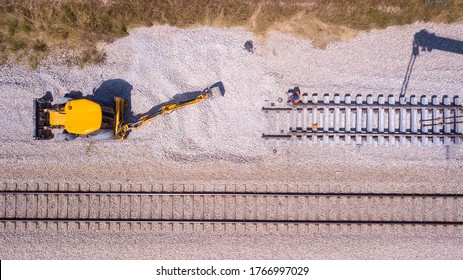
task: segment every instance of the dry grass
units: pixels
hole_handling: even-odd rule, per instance
[[[143,26],[150,26],[154,24],[167,24],[179,27],[192,27],[201,25],[224,26],[243,26],[252,31],[263,36],[270,30],[278,30],[311,40],[316,46],[323,48],[330,42],[337,40],[347,40],[359,31],[411,23],[417,20],[448,23],[463,21],[463,0],[299,0],[264,0],[131,0],[1,0],[0,5],[0,63],[11,61],[27,61],[33,67],[37,67],[41,59],[58,50],[76,54],[66,56],[71,64],[99,63],[106,57],[97,47],[98,42],[108,42],[128,34],[128,29]]]

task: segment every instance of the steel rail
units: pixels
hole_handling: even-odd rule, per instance
[[[262,220],[252,219],[248,220],[244,219],[227,220],[219,219],[216,220],[212,219],[152,219],[102,219],[80,218],[80,219],[59,218],[48,219],[44,218],[0,218],[0,222],[51,222],[55,223],[62,222],[72,222],[79,223],[84,222],[91,223],[138,223],[142,222],[147,223],[178,223],[199,224],[203,224],[207,223],[212,224],[329,224],[333,225],[342,224],[352,224],[383,225],[450,225],[459,226],[463,225],[463,221],[413,221],[409,220],[405,221],[398,221],[388,220],[384,221],[380,220],[364,220],[366,221],[358,220]]]
[[[451,119],[462,118],[463,116],[462,114],[461,116],[457,116],[445,117],[432,118],[428,119],[424,119],[420,120],[420,122],[424,122],[428,121],[439,120]]]
[[[262,107],[262,111],[282,111],[301,110],[305,108],[317,108],[330,107],[327,109],[333,109],[337,108],[341,109],[350,108],[355,108],[368,109],[366,108],[379,109],[383,108],[386,109],[448,109],[463,109],[463,105],[435,105],[431,104],[427,105],[409,105],[411,104],[404,105],[399,103],[391,104],[386,103],[384,104],[379,104],[375,103],[371,104],[364,103],[360,104],[354,103],[336,103],[332,102],[326,103],[321,102],[317,103],[308,103],[288,104],[289,107]]]
[[[321,131],[290,131],[289,134],[262,134],[262,138],[291,138],[292,136],[301,137],[307,135],[313,137],[327,135],[331,136],[350,137],[360,136],[365,138],[370,136],[371,137],[404,137],[408,138],[415,137],[440,137],[459,138],[463,138],[463,134],[455,134],[433,133],[416,133],[384,132],[347,132]]]
[[[309,192],[305,193],[301,192],[289,192],[285,193],[277,192],[141,192],[107,191],[84,191],[86,192],[78,191],[17,191],[1,190],[0,195],[116,195],[139,196],[277,196],[286,197],[284,196],[292,197],[307,196],[320,197],[415,197],[446,198],[450,197],[457,198],[463,198],[463,194],[451,193],[446,193],[442,194],[436,193],[415,193],[417,194],[409,193],[343,193],[321,192]]]

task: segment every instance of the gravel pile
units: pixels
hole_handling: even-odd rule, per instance
[[[263,129],[263,115],[260,110],[264,100],[274,102],[280,97],[286,98],[285,91],[297,85],[307,93],[395,95],[398,99],[411,53],[414,34],[423,29],[440,36],[463,42],[463,24],[445,25],[416,23],[411,25],[364,32],[349,41],[330,44],[326,50],[315,49],[309,42],[279,33],[270,33],[266,39],[260,39],[240,28],[229,29],[205,27],[187,30],[164,26],[155,26],[131,31],[129,36],[105,46],[108,56],[106,64],[81,69],[77,67],[56,66],[48,62],[34,71],[24,66],[2,66],[0,74],[0,116],[5,122],[0,128],[0,180],[12,182],[143,182],[152,181],[224,185],[228,184],[297,183],[323,188],[327,182],[337,187],[395,190],[429,188],[449,188],[453,191],[462,191],[461,176],[463,172],[463,147],[329,146],[294,148],[281,147],[273,154],[274,147],[265,146],[261,136]],[[51,91],[55,99],[72,91],[79,91],[85,95],[101,95],[116,94],[131,100],[132,117],[146,112],[156,105],[181,95],[200,90],[219,81],[223,83],[226,93],[156,120],[132,134],[124,141],[94,141],[79,139],[70,142],[32,141],[32,99]],[[420,52],[415,63],[406,95],[462,95],[463,55],[435,50],[431,52]],[[253,43],[253,52],[248,51],[245,45],[250,39]]]

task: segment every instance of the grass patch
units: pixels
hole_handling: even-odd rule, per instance
[[[15,53],[25,48],[26,47],[26,43],[22,41],[18,41],[12,40],[10,43],[10,50]]]
[[[28,59],[28,63],[31,68],[32,69],[36,69],[38,66],[39,62],[39,58],[36,56],[29,56]]]
[[[9,60],[13,61],[20,57],[28,57],[29,63],[37,67],[43,57],[56,50],[68,50],[76,55],[73,63],[83,66],[88,63],[101,63],[105,57],[95,46],[100,42],[109,42],[127,35],[131,28],[163,24],[185,28],[206,25],[223,27],[240,26],[263,36],[270,30],[278,30],[303,38],[310,39],[316,46],[323,48],[330,42],[337,40],[346,40],[355,35],[358,31],[412,23],[418,20],[444,23],[461,22],[463,18],[463,0],[302,0],[256,1],[242,0],[89,0],[1,0],[0,5],[0,64]]]
[[[95,48],[90,48],[92,49],[87,49],[81,52],[81,54],[78,58],[77,61],[80,66],[80,67],[84,67],[87,63],[96,64],[104,62],[106,55],[103,51],[100,51]]]
[[[32,49],[37,52],[43,52],[47,51],[48,48],[47,47],[46,43],[44,43],[44,42],[40,40],[36,40],[32,46]]]

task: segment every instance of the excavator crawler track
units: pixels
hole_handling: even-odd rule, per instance
[[[42,99],[34,99],[33,104],[33,115],[34,113],[33,120],[33,138],[37,140],[47,140],[52,139],[54,135],[49,127],[50,125],[50,117],[49,113],[47,109],[51,108],[51,101]]]

